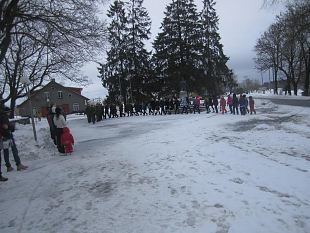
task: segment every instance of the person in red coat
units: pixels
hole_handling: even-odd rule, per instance
[[[65,152],[66,154],[70,153],[70,155],[73,151],[74,139],[71,133],[70,134],[70,129],[68,127],[64,127],[63,129],[63,133],[61,137],[61,143],[64,147],[65,148]]]
[[[225,96],[221,96],[220,101],[220,109],[222,113],[222,114],[227,113],[226,106],[226,101],[224,97]]]

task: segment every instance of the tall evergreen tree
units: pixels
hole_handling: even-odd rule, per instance
[[[151,20],[146,9],[143,5],[143,0],[131,0],[127,3],[128,19],[128,30],[126,48],[126,59],[128,59],[128,63],[126,68],[128,71],[128,76],[127,76],[129,85],[128,92],[131,101],[142,101],[147,98],[146,87],[150,71],[150,54],[145,48],[145,40],[149,40],[151,25]]]
[[[180,83],[184,83],[187,91],[195,91],[199,88],[199,84],[197,81],[197,66],[199,55],[198,47],[199,43],[199,26],[197,9],[193,0],[174,0],[171,4],[166,7],[165,16],[161,26],[162,32],[159,33],[154,42],[154,47],[155,51],[154,56],[155,63],[157,64],[157,75],[164,87],[163,94],[167,94],[173,91],[178,94],[181,88]]]
[[[222,91],[219,89],[222,85],[220,84],[225,84],[229,78],[231,74],[231,72],[226,65],[226,63],[228,60],[223,51],[223,46],[220,41],[220,36],[218,32],[218,17],[216,13],[214,0],[203,0],[203,8],[201,14],[201,43],[202,47],[201,66],[202,71],[201,74],[204,75],[203,82],[209,93],[216,92],[212,94]]]
[[[117,100],[126,101],[126,94],[128,83],[126,79],[127,77],[126,65],[128,62],[126,58],[128,26],[128,22],[126,17],[125,8],[125,3],[120,0],[116,0],[111,5],[107,15],[111,20],[110,24],[108,28],[108,38],[110,46],[107,52],[106,64],[101,64],[99,70],[100,76],[103,82],[103,86],[108,89],[109,97],[110,99],[115,101]]]

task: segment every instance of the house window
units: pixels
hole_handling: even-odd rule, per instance
[[[73,111],[75,112],[79,112],[79,104],[78,103],[74,103],[73,106]]]
[[[63,98],[63,92],[62,91],[58,91],[58,98],[61,99]]]

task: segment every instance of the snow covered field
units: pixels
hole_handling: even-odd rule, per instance
[[[0,184],[0,233],[26,232],[35,233],[50,232],[65,233],[69,232],[94,233],[223,233],[310,233],[310,108],[286,106],[276,106],[267,100],[257,100],[257,115],[240,116],[215,114],[152,116],[111,119],[90,126],[83,116],[70,117],[69,124],[76,141],[75,152],[70,156],[60,156],[49,137],[49,131],[45,120],[38,123],[39,146],[34,146],[31,125],[20,125],[16,131],[15,136],[23,163],[30,166],[27,171],[6,173],[2,164],[3,175],[8,177],[9,181]]]

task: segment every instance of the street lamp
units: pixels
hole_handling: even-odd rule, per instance
[[[26,90],[29,102],[30,107],[31,119],[33,131],[35,141],[37,142],[37,137],[35,125],[34,119],[33,110],[32,104],[30,96],[30,90],[29,85],[31,84],[31,80],[30,82],[29,78],[23,76],[20,81],[21,81],[22,85],[23,83]]]

